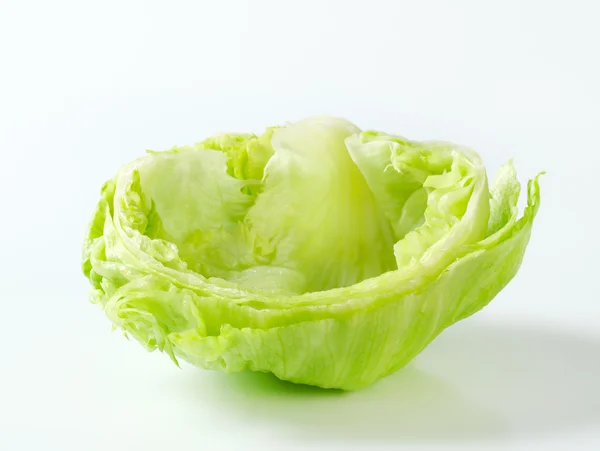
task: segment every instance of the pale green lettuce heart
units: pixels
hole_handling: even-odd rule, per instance
[[[150,350],[158,349],[199,366],[229,372],[247,370],[268,371],[285,380],[325,387],[359,389],[405,365],[445,328],[484,307],[516,274],[525,251],[540,197],[537,178],[529,183],[528,206],[518,219],[519,184],[511,161],[502,168],[490,190],[481,158],[471,150],[445,142],[417,142],[378,132],[362,132],[347,120],[320,116],[268,130],[263,136],[224,133],[192,146],[152,153],[123,167],[114,179],[106,183],[84,243],[83,269],[93,286],[92,300],[102,306],[113,323]]]

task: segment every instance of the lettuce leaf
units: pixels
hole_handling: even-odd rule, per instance
[[[519,219],[517,207],[520,187],[511,161],[502,167],[490,189],[482,159],[472,150],[446,142],[417,142],[375,131],[364,131],[340,118],[317,117],[267,130],[264,135],[232,134],[217,135],[196,145],[151,153],[123,167],[103,188],[84,243],[83,270],[93,286],[91,300],[102,307],[112,322],[149,350],[157,349],[201,367],[231,372],[247,370],[272,372],[281,379],[329,388],[360,389],[404,366],[445,328],[483,308],[515,275],[523,258],[540,198],[538,177],[528,183],[527,206]]]

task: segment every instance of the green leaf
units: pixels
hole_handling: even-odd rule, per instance
[[[196,145],[152,153],[123,167],[114,179],[105,184],[83,245],[83,271],[93,286],[91,298],[124,333],[137,339],[146,349],[165,351],[173,360],[182,359],[201,367],[231,372],[246,370],[268,371],[287,381],[352,390],[362,388],[405,365],[445,328],[483,308],[514,277],[522,261],[540,199],[538,177],[528,183],[528,205],[519,219],[517,205],[520,189],[512,162],[501,168],[490,190],[481,158],[471,150],[446,142],[417,142],[379,132],[363,132],[344,119],[319,117],[268,129],[264,135],[228,134],[212,137]]]

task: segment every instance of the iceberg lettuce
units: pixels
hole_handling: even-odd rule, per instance
[[[352,390],[362,388],[406,365],[445,328],[483,308],[516,275],[525,251],[540,198],[538,177],[528,182],[527,205],[521,217],[517,209],[520,187],[511,161],[501,168],[490,189],[482,161],[474,151],[446,142],[418,142],[380,132],[362,131],[346,120],[330,117],[315,117],[267,130],[262,136],[247,134],[221,134],[191,146],[150,153],[124,167],[104,185],[83,246],[83,270],[93,286],[91,300],[102,307],[111,321],[149,350],[160,349],[177,362],[179,358],[201,367],[231,372],[247,370],[271,372],[281,379],[324,387]]]

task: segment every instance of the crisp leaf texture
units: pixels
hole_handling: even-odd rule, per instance
[[[231,372],[247,370],[271,372],[281,379],[329,388],[360,389],[407,364],[445,328],[483,308],[514,277],[522,261],[540,199],[538,177],[528,183],[527,206],[520,218],[517,209],[520,187],[511,161],[501,168],[490,189],[482,159],[471,150],[445,142],[417,142],[379,132],[363,131],[341,118],[317,117],[267,130],[263,136],[224,133],[192,146],[150,153],[124,167],[104,185],[83,246],[83,270],[93,286],[91,301],[100,304],[113,323],[149,350],[157,349],[201,367]]]

